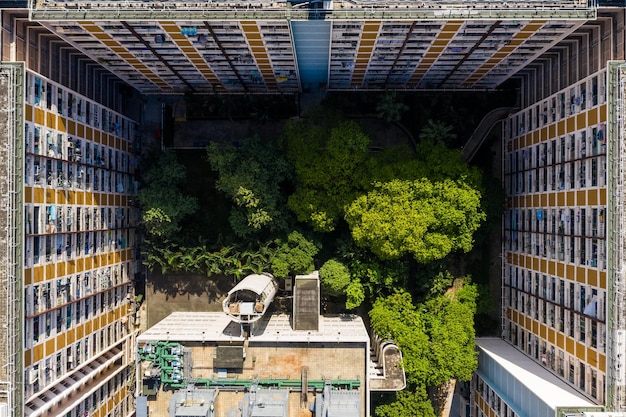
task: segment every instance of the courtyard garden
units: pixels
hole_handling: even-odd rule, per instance
[[[478,101],[484,108],[507,104],[505,95],[463,97],[434,98],[389,93],[369,96],[329,95],[321,106],[300,117],[291,117],[287,101],[281,111],[271,111],[277,103],[257,98],[249,109],[235,108],[250,123],[258,123],[257,134],[211,141],[216,132],[206,131],[206,146],[156,152],[143,161],[141,196],[144,263],[151,272],[149,287],[163,301],[214,305],[233,283],[251,273],[271,272],[278,280],[319,269],[326,312],[363,314],[376,334],[394,339],[403,352],[409,389],[381,398],[375,413],[379,416],[436,416],[449,379],[469,380],[477,362],[474,346],[475,328],[486,334],[494,331],[493,314],[495,308],[490,294],[489,267],[492,263],[493,231],[498,227],[504,201],[498,180],[491,177],[490,155],[482,155],[482,169],[462,162],[460,147],[480,120]],[[196,117],[233,118],[232,114],[213,114],[212,100],[195,98],[205,108]],[[275,128],[267,128],[276,119]]]

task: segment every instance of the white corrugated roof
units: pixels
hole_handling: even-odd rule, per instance
[[[596,405],[564,381],[502,339],[496,338],[476,338],[476,344],[481,350],[499,364],[502,368],[523,385],[539,399],[552,408],[568,406],[592,407]]]
[[[297,331],[292,329],[289,315],[283,314],[274,314],[263,317],[253,328],[250,342],[309,342],[313,343],[340,342],[360,342],[365,343],[370,339],[362,319],[358,316],[352,315],[330,316],[320,316],[320,322],[319,331]],[[137,338],[138,343],[157,341],[183,342],[188,341],[203,342],[244,340],[241,334],[241,327],[223,312],[174,312],[141,334]]]
[[[273,278],[267,275],[256,274],[252,274],[247,276],[228,292],[229,295],[237,291],[244,290],[248,290],[252,291],[257,294],[261,294],[267,286],[273,279]]]

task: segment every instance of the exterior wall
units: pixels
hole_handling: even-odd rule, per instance
[[[13,217],[7,216],[7,229],[14,230],[11,242],[2,241],[2,246],[15,247],[18,253],[13,262],[1,262],[8,267],[15,265],[13,285],[4,287],[2,303],[14,304],[21,314],[3,316],[2,321],[17,324],[14,336],[3,334],[3,340],[9,340],[7,355],[2,355],[2,370],[9,370],[4,380],[11,381],[14,394],[11,415],[126,416],[133,414],[133,346],[136,333],[132,318],[133,280],[137,271],[135,231],[137,212],[133,204],[136,124],[115,110],[121,103],[118,95],[120,82],[39,25],[27,22],[18,12],[4,11],[2,15],[2,58],[9,61],[25,59],[27,70],[16,83],[23,87],[22,94],[3,104],[3,110],[13,111],[19,118],[19,129],[9,136],[13,156],[2,159],[19,161],[14,177],[3,171],[0,184],[13,184],[18,196]],[[9,357],[13,348],[17,357]]]
[[[22,196],[20,192],[23,167],[23,151],[20,139],[23,128],[23,105],[22,100],[24,88],[24,65],[19,63],[7,64],[3,62],[0,66],[0,119],[1,138],[0,157],[3,161],[0,179],[0,190],[3,202],[0,211],[0,291],[0,308],[4,315],[0,320],[0,339],[1,343],[0,356],[1,369],[0,374],[0,412],[12,415],[22,415],[23,382],[21,370],[23,366],[22,361],[22,349],[23,335],[21,330],[23,319],[23,304],[21,294],[23,276],[21,266],[23,235],[19,223],[21,218]]]
[[[499,396],[488,383],[485,382],[478,374],[474,374],[471,384],[471,388],[472,396],[471,400],[472,408],[470,412],[473,417],[489,417],[493,416],[506,417],[521,417],[511,409],[510,405]]]
[[[607,369],[613,360],[607,357],[607,343],[611,343],[608,312],[614,299],[607,274],[609,245],[607,238],[608,196],[613,194],[608,183],[607,149],[613,139],[609,128],[608,77],[606,67],[608,60],[624,56],[613,47],[623,39],[623,9],[611,12],[602,11],[598,20],[586,24],[545,56],[538,59],[522,72],[522,98],[525,108],[508,119],[504,127],[504,165],[503,180],[508,199],[503,234],[502,337],[598,404],[607,403]]]
[[[117,75],[144,93],[166,93],[191,91],[209,93],[291,93],[305,90],[462,89],[494,88],[510,77],[520,68],[578,28],[585,21],[577,14],[568,19],[528,17],[495,20],[477,15],[473,20],[419,19],[413,21],[402,18],[369,19],[340,17],[311,23],[299,20],[292,26],[287,19],[226,19],[199,21],[174,20],[166,13],[156,12],[151,19],[124,19],[103,20],[96,15],[79,19],[42,22],[53,32],[107,68],[114,68]],[[91,8],[87,14],[105,12],[101,4]],[[325,74],[313,77],[311,68]],[[307,41],[311,38],[320,39],[314,46]]]
[[[132,170],[134,165],[130,139],[134,136],[134,123],[128,119],[32,72],[28,72],[26,79],[24,199],[25,254],[24,261],[25,332],[24,337],[25,395],[27,399],[105,351],[114,347],[129,334],[128,299],[132,293],[133,268],[131,252],[135,242],[134,211],[129,202],[133,192]],[[107,398],[96,395],[76,408],[75,415],[79,415]]]

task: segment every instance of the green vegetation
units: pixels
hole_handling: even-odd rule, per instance
[[[485,185],[480,171],[463,163],[459,150],[448,147],[456,138],[449,124],[427,120],[416,144],[410,143],[382,147],[374,145],[358,123],[342,118],[339,112],[318,111],[307,118],[288,120],[280,137],[237,139],[237,145],[210,143],[204,161],[195,160],[209,168],[193,171],[198,178],[185,178],[185,171],[172,152],[164,153],[144,175],[144,186],[140,197],[147,240],[144,246],[144,262],[151,270],[203,272],[208,276],[219,274],[239,279],[249,273],[266,271],[281,279],[319,269],[323,297],[364,315],[368,310],[372,329],[383,338],[393,339],[402,350],[408,383],[407,390],[386,397],[376,409],[377,416],[434,416],[438,412],[438,399],[451,379],[468,380],[476,366],[474,346],[474,317],[478,309],[490,309],[483,293],[487,288],[485,275],[476,278],[477,286],[464,271],[455,276],[448,271],[458,271],[458,257],[473,249],[477,235],[488,242],[488,232],[479,232],[489,217],[500,217],[501,204],[496,197],[500,191],[493,184]],[[378,114],[392,122],[407,110],[399,97],[388,93],[379,104]],[[201,214],[195,199],[183,193],[192,191],[206,212]]]
[[[289,196],[288,203],[289,207],[296,215],[299,221],[307,223],[317,231],[329,232],[334,230],[344,211],[344,207],[363,191],[368,182],[364,170],[369,151],[369,139],[354,121],[337,120],[331,115],[320,114],[308,119],[292,120],[287,124],[283,139],[287,157],[294,167],[295,173],[294,192]]]
[[[314,270],[314,258],[319,250],[319,246],[316,242],[306,239],[300,232],[294,231],[287,236],[286,240],[278,239],[274,242],[275,248],[270,258],[272,272],[276,278],[285,278],[290,275],[305,274]]]
[[[346,218],[355,240],[358,244],[369,248],[382,259],[395,259],[410,253],[418,263],[426,263],[443,258],[452,251],[459,250],[466,252],[472,249],[473,235],[485,217],[480,208],[480,192],[463,183],[449,180],[433,183],[426,179],[410,181],[395,180],[385,183],[377,183],[374,190],[354,200],[347,210]]]
[[[197,209],[197,202],[195,198],[184,195],[179,188],[186,179],[185,167],[177,162],[175,153],[167,151],[160,154],[155,163],[149,166],[144,175],[144,184],[139,195],[139,200],[143,208],[143,222],[148,236],[165,241],[173,239],[180,230],[182,220]]]
[[[339,296],[343,295],[351,282],[349,269],[343,264],[334,259],[327,260],[319,270],[319,274],[322,287],[329,296]]]
[[[229,218],[232,230],[238,237],[246,237],[264,231],[274,233],[286,230],[288,213],[285,208],[286,200],[281,192],[280,186],[290,177],[290,167],[274,143],[270,141],[262,142],[257,136],[244,141],[240,147],[236,147],[230,144],[220,144],[213,142],[207,147],[207,156],[212,168],[220,174],[214,186],[227,195],[234,205]]]

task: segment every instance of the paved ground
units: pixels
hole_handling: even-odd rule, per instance
[[[148,274],[149,278],[146,284],[146,298],[147,328],[151,327],[174,311],[222,311],[221,302],[234,284],[231,278],[220,276],[208,277],[202,274],[170,273],[164,276],[158,270]]]
[[[221,143],[226,142],[236,143],[258,134],[262,138],[272,138],[280,135],[287,120],[282,119],[259,124],[252,120],[197,120],[175,123],[175,128],[173,148],[204,148],[212,141]],[[399,126],[395,124],[390,124],[381,119],[374,117],[353,119],[359,123],[370,138],[372,148],[383,148],[395,145],[403,144],[413,147],[412,138]]]

